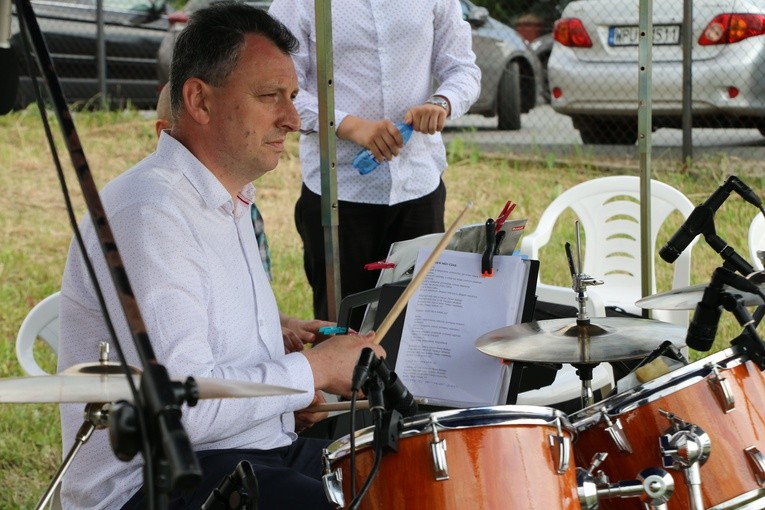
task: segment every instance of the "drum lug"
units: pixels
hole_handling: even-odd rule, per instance
[[[432,462],[434,473],[434,477],[436,481],[441,481],[449,479],[447,459],[446,458],[446,451],[447,447],[445,439],[439,439],[435,420],[431,416],[431,423],[433,438],[430,444]]]
[[[729,413],[735,409],[735,398],[731,390],[731,388],[727,378],[720,376],[719,366],[713,365],[711,369],[713,373],[708,382],[721,407],[726,414]]]
[[[325,474],[322,477],[322,483],[325,494],[330,502],[336,505],[337,508],[344,508],[345,506],[342,484],[342,470],[338,468],[332,472],[328,456],[328,452],[325,448],[323,457],[324,463],[324,470]]]
[[[758,484],[762,486],[765,485],[765,456],[760,452],[758,448],[754,446],[750,446],[744,450],[748,458]]]
[[[557,434],[552,434],[548,436],[553,460],[558,466],[557,469],[557,473],[561,475],[567,472],[570,460],[570,442],[569,438],[563,435],[560,418],[556,418]]]
[[[613,423],[604,411],[602,414],[602,419],[606,422],[607,426],[605,430],[609,435],[621,453],[632,454],[633,452],[631,445],[623,429],[623,427],[618,417]]]
[[[702,429],[695,425],[689,424],[679,430],[672,432],[671,430],[660,437],[660,450],[662,454],[664,468],[685,469],[697,463],[703,465],[709,457],[711,450],[711,441],[709,437]]]

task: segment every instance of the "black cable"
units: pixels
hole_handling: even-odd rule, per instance
[[[350,487],[351,499],[356,498],[356,488],[355,465],[355,430],[356,404],[357,396],[355,391],[351,394],[350,415],[350,432],[349,436],[350,442],[350,455],[349,459],[351,479],[350,480]]]
[[[143,401],[136,387],[129,367],[106,306],[105,300],[91,261],[87,253],[78,223],[77,223],[61,162],[48,120],[39,84],[33,69],[40,67],[39,61],[32,62],[29,44],[29,32],[25,16],[17,16],[26,63],[44,130],[62,192],[68,219],[73,231],[75,239],[82,254],[84,263],[89,276],[92,281],[98,302],[103,314],[109,335],[117,352],[121,365],[126,377],[130,391],[136,405],[143,409]],[[153,464],[151,456],[151,450],[146,433],[147,429],[143,414],[138,411],[138,421],[145,464],[148,480],[153,480]],[[153,488],[150,483],[144,490],[148,497],[152,496],[148,501],[153,501]]]
[[[374,418],[374,438],[375,450],[373,466],[367,478],[358,495],[352,501],[348,510],[356,510],[369,489],[372,483],[376,477],[380,466],[383,453],[383,442],[381,437],[383,430],[382,409],[373,409],[372,411]],[[355,476],[354,472],[351,476]]]

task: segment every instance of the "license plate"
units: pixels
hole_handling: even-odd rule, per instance
[[[635,26],[613,26],[609,28],[608,46],[634,46],[639,44],[639,27]],[[680,25],[653,25],[653,45],[675,45],[679,44],[680,38]]]

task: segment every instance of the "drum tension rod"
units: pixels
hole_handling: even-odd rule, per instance
[[[430,425],[432,432],[433,438],[430,443],[432,465],[434,472],[434,477],[436,481],[443,481],[449,479],[448,468],[446,453],[447,445],[445,439],[439,439],[437,422],[434,416],[430,416]]]

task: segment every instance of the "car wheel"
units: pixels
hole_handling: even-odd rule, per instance
[[[578,117],[574,119],[574,127],[579,130],[582,140],[584,144],[609,145],[634,145],[637,140],[637,121],[632,119],[606,119],[591,117]]]
[[[521,78],[518,62],[510,62],[503,73],[499,83],[497,101],[498,129],[503,130],[521,130]]]

